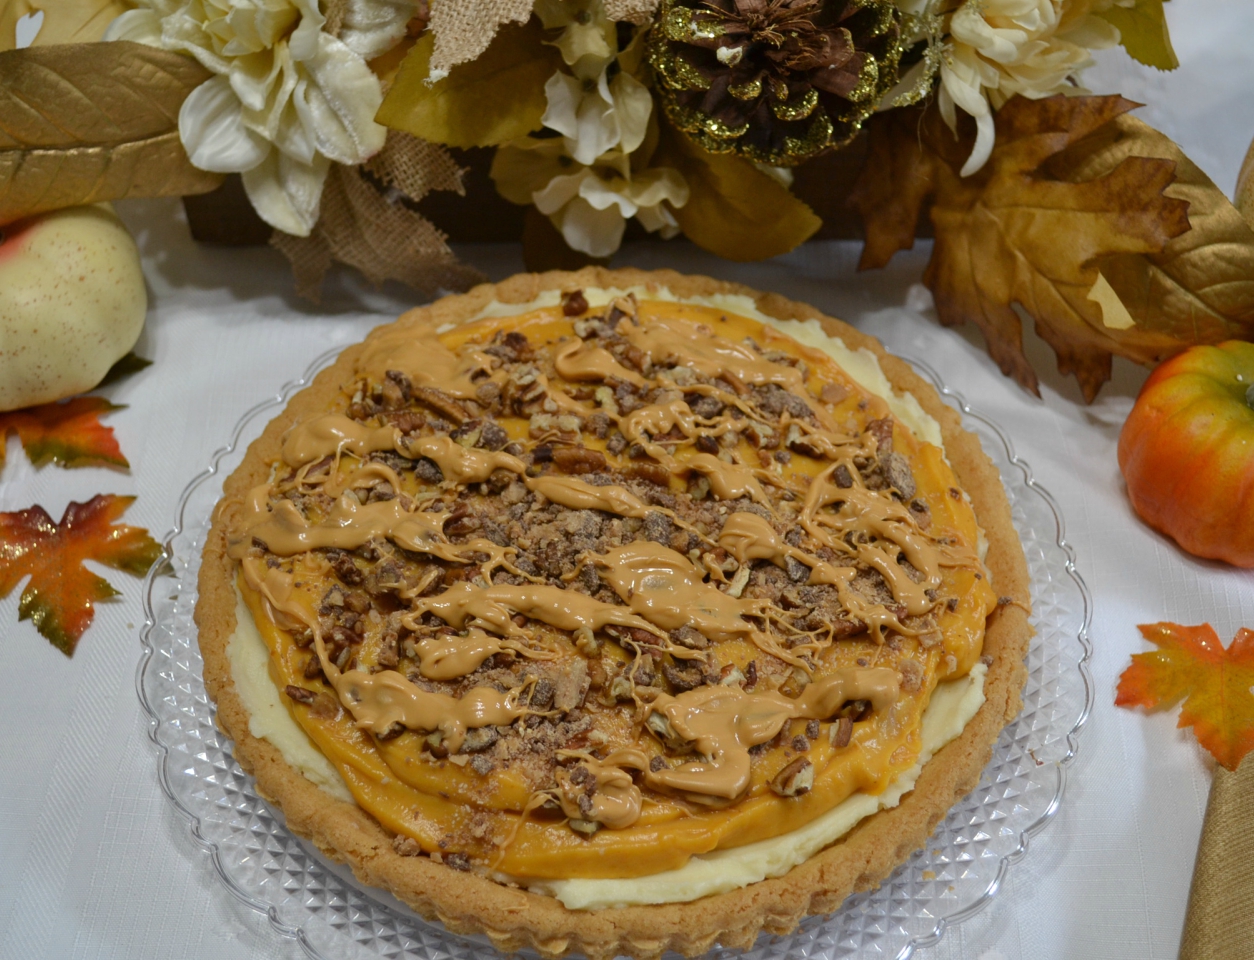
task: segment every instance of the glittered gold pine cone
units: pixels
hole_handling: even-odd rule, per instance
[[[649,60],[656,74],[659,97],[670,120],[711,153],[735,152],[761,163],[790,166],[850,142],[886,92],[896,84],[903,43],[898,9],[892,0],[663,0],[649,39]]]

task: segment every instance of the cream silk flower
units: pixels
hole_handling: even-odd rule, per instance
[[[678,232],[678,223],[664,204],[680,207],[688,201],[688,186],[675,169],[657,168],[632,173],[628,156],[620,151],[611,151],[598,158],[595,165],[581,165],[566,153],[563,140],[527,138],[501,147],[496,154],[491,173],[502,196],[517,204],[533,204],[554,223],[569,246],[592,257],[608,257],[619,248],[628,218],[636,217],[646,229],[670,237]]]
[[[322,189],[331,161],[355,166],[382,148],[387,131],[372,120],[382,100],[381,86],[359,52],[321,30],[325,20],[315,0],[143,0],[143,5],[120,16],[110,27],[105,39],[125,39],[190,54],[216,75],[196,89],[183,103],[179,118],[180,137],[193,164],[203,170],[241,174],[248,197],[262,219],[277,229],[296,236],[307,236],[317,221]],[[374,37],[356,45],[366,53],[379,45],[377,29]],[[392,4],[392,21],[400,19],[406,8]],[[396,33],[394,23],[383,32]]]
[[[501,194],[515,203],[533,204],[552,221],[570,247],[594,257],[607,257],[618,249],[628,220],[635,216],[647,230],[669,237],[678,233],[678,225],[666,203],[678,208],[688,201],[688,187],[677,170],[662,168],[632,171],[632,154],[645,142],[653,103],[648,88],[620,66],[615,25],[605,15],[601,0],[538,0],[535,11],[546,29],[562,30],[554,42],[570,72],[559,70],[546,83],[547,108],[541,124],[562,135],[560,139],[525,138],[498,148],[491,173]]]
[[[993,111],[1016,94],[1036,100],[1060,92],[1085,92],[1074,82],[1078,73],[1093,63],[1089,50],[1115,46],[1119,41],[1119,30],[1091,13],[1089,0],[967,0],[952,16],[942,65],[938,105],[947,124],[956,130],[956,107],[976,118],[977,141],[961,172],[964,177],[981,169],[991,154],[995,139]]]

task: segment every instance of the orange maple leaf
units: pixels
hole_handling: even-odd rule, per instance
[[[143,528],[113,524],[136,498],[99,494],[86,503],[70,502],[59,524],[39,505],[18,512],[0,513],[0,599],[9,594],[26,575],[30,578],[19,602],[19,619],[31,619],[40,633],[69,657],[94,616],[93,602],[117,595],[119,591],[83,566],[84,560],[92,560],[141,577],[159,557],[162,549]]]
[[[0,414],[0,467],[4,465],[6,439],[10,431],[16,432],[31,462],[38,467],[49,460],[64,467],[97,466],[101,465],[128,468],[130,464],[122,454],[112,429],[101,424],[99,418],[101,414],[124,408],[98,396],[79,396],[67,401],[45,404]]]
[[[1163,622],[1138,626],[1146,640],[1159,646],[1157,651],[1132,655],[1132,663],[1120,677],[1115,704],[1124,707],[1140,706],[1150,710],[1167,710],[1183,699],[1178,727],[1192,726],[1199,742],[1227,769],[1236,770],[1242,758],[1254,748],[1254,631],[1242,627],[1226,650],[1211,625],[1187,626]]]

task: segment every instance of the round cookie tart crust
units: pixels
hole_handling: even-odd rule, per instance
[[[225,523],[219,514],[207,540],[196,615],[208,691],[217,705],[219,724],[234,741],[239,763],[255,776],[260,794],[281,807],[289,826],[335,859],[349,863],[362,882],[387,889],[423,915],[459,933],[486,933],[502,951],[531,946],[550,956],[578,950],[598,959],[623,953],[649,958],[670,949],[693,956],[713,946],[748,947],[760,932],[786,933],[804,916],[835,910],[851,892],[874,886],[924,842],[951,806],[975,786],[1001,728],[1018,713],[1030,627],[1027,622],[1028,575],[1000,479],[973,436],[962,431],[958,417],[906,364],[886,354],[876,341],[808,306],[733,284],[673,273],[591,268],[577,272],[519,276],[411,311],[347,350],[284,410],[250,447],[240,468],[224,484],[225,497],[241,497],[268,477],[268,464],[279,456],[282,437],[294,423],[325,411],[354,372],[357,359],[383,331],[421,324],[439,328],[469,320],[494,302],[525,305],[547,290],[664,288],[679,299],[727,294],[749,296],[762,313],[785,320],[815,320],[850,348],[871,350],[896,392],[910,392],[941,427],[948,458],[988,539],[987,565],[997,595],[1015,602],[998,606],[987,622],[983,653],[992,659],[984,685],[985,703],[960,736],[937,753],[899,806],[865,819],[846,836],[781,877],[687,903],[572,912],[552,898],[511,887],[419,857],[402,856],[393,849],[392,836],[361,808],[331,797],[287,764],[275,746],[249,733],[248,715],[235,689],[225,649],[235,628],[234,562],[227,557]]]

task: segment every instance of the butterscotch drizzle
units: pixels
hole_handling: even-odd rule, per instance
[[[328,414],[313,419],[295,427],[283,443],[283,459],[290,466],[295,467],[348,453],[361,457],[380,451],[394,451],[412,459],[427,457],[438,465],[446,480],[461,484],[484,481],[498,468],[521,474],[525,469],[525,463],[510,454],[462,446],[445,434],[408,439],[395,427],[370,428],[340,414]]]
[[[668,318],[654,316],[645,323],[619,323],[618,332],[647,355],[653,364],[668,360],[692,369],[710,378],[731,378],[743,384],[762,385],[770,383],[779,385],[799,395],[805,395],[804,381],[799,371],[792,367],[766,360],[750,347],[715,336],[709,328]]]
[[[685,461],[685,465],[705,477],[710,485],[710,491],[717,500],[732,500],[748,497],[760,503],[770,505],[757,478],[760,472],[745,466],[726,462],[711,454],[699,453]]]
[[[405,374],[414,384],[436,388],[457,399],[475,399],[478,387],[489,380],[499,380],[501,376],[492,374],[492,357],[474,347],[456,354],[441,342],[434,329],[428,326],[398,328],[372,337],[357,364],[359,374],[381,378],[387,371],[394,370]]]
[[[908,510],[890,499],[867,489],[858,483],[844,489],[831,482],[836,465],[823,472],[811,485],[800,520],[807,532],[833,549],[850,555],[881,574],[897,602],[912,615],[922,615],[934,608],[937,602],[926,594],[940,585],[940,557],[935,547],[918,529]],[[922,576],[916,583],[896,560],[900,552]],[[838,512],[827,512],[820,509],[833,504],[839,504]],[[869,534],[879,539],[873,542],[864,537]]]
[[[612,756],[602,761],[584,752],[558,751],[561,757],[578,757],[582,762],[574,769],[559,768],[556,777],[558,787],[557,798],[564,814],[572,819],[594,821],[610,829],[626,829],[639,819],[643,802],[642,794],[630,775],[615,761],[620,758]]]
[[[673,768],[644,772],[648,784],[685,793],[733,800],[743,794],[750,784],[751,766],[749,748],[772,739],[792,719],[828,720],[849,700],[869,700],[875,710],[886,710],[895,703],[900,693],[900,682],[895,669],[855,667],[838,670],[810,684],[796,699],[774,692],[747,692],[737,686],[716,685],[698,688],[675,696],[662,695],[653,702],[651,710],[664,716],[675,734],[689,742],[703,759],[685,762]]]
[[[277,624],[288,630],[302,625],[312,631],[317,655],[324,674],[361,729],[378,734],[390,733],[397,723],[415,731],[441,731],[451,751],[459,748],[468,729],[489,725],[508,724],[528,712],[513,693],[502,694],[491,688],[475,688],[460,699],[436,692],[423,691],[397,671],[386,670],[371,674],[357,669],[341,672],[328,656],[317,617],[299,600],[290,574],[267,566],[261,558],[247,557],[241,561],[241,572],[247,585],[260,595]]]
[[[359,670],[349,670],[334,677],[333,682],[343,704],[352,713],[360,728],[378,734],[389,733],[396,723],[412,730],[441,732],[450,751],[456,751],[461,745],[469,729],[492,725],[503,725],[511,723],[528,712],[514,693],[502,694],[491,688],[477,686],[459,699],[437,692],[422,691],[397,671],[384,671],[372,674]]]
[[[774,692],[748,692],[735,685],[705,686],[673,696],[662,694],[651,703],[650,711],[664,718],[667,729],[677,738],[687,742],[698,758],[655,768],[644,751],[634,748],[618,749],[599,762],[588,760],[599,791],[601,782],[618,784],[618,793],[602,806],[581,809],[568,778],[562,792],[563,810],[570,816],[598,819],[603,815],[614,817],[620,829],[627,813],[639,817],[639,805],[620,774],[623,767],[637,769],[647,785],[692,797],[735,800],[744,794],[751,784],[751,748],[774,738],[789,720],[830,720],[848,701],[867,700],[877,712],[890,709],[901,694],[898,673],[890,668],[852,667],[838,670],[809,685],[796,699]]]
[[[361,458],[378,451],[395,450],[401,433],[393,426],[371,428],[340,414],[327,414],[299,424],[293,428],[284,441],[282,449],[283,460],[290,466],[297,467],[331,456],[337,457],[346,452]]]
[[[689,560],[670,548],[648,541],[635,541],[593,558],[603,578],[631,610],[645,620],[668,631],[688,625],[715,643],[747,637],[765,651],[787,662],[799,665],[804,663],[797,654],[782,647],[775,639],[746,620],[746,616],[766,617],[771,605],[766,601],[731,597],[712,585],[703,582],[703,573]]]
[[[462,446],[448,436],[438,435],[405,441],[396,448],[411,458],[426,457],[435,462],[440,468],[445,480],[460,484],[481,482],[489,478],[495,470],[502,469],[517,473],[524,473],[525,465],[520,459],[504,452],[495,452]]]
[[[545,475],[526,479],[526,486],[554,503],[576,510],[596,509],[630,518],[642,518],[652,509],[642,500],[624,487],[616,485],[596,486],[576,478]]]
[[[290,500],[282,499],[269,503],[269,485],[261,485],[253,490],[247,501],[247,519],[241,524],[244,534],[229,545],[228,553],[235,558],[244,557],[253,539],[263,542],[270,552],[279,556],[290,556],[321,548],[354,550],[377,538],[386,538],[408,550],[452,562],[480,564],[482,576],[490,576],[494,569],[504,568],[516,575],[525,575],[510,561],[517,551],[511,547],[503,547],[485,538],[473,538],[462,544],[451,544],[443,534],[443,526],[449,519],[449,514],[406,510],[400,498],[363,504],[350,493],[342,494],[321,522],[310,522]]]
[[[533,650],[512,640],[495,636],[477,628],[471,628],[463,635],[444,633],[422,639],[416,646],[420,671],[424,677],[433,680],[455,680],[474,672],[490,657],[504,651],[510,651],[532,659],[551,659],[551,654]]]
[[[854,566],[842,567],[823,561],[800,549],[787,545],[766,520],[754,514],[738,511],[729,516],[719,537],[719,544],[741,563],[763,558],[782,568],[786,568],[786,558],[790,557],[810,567],[809,584],[828,584],[836,589],[843,607],[879,636],[886,627],[908,635],[915,632],[904,626],[897,615],[880,604],[869,602],[854,591],[849,585],[858,573]]]
[[[545,623],[557,629],[571,632],[583,628],[595,631],[607,626],[634,627],[661,636],[658,627],[621,606],[602,602],[576,591],[542,584],[515,585],[500,584],[483,587],[461,581],[434,597],[417,600],[403,622],[413,630],[417,625],[417,616],[429,611],[455,627],[474,626],[508,637],[525,638],[529,635],[512,620],[515,613]]]
[[[605,381],[620,380],[641,388],[646,382],[643,377],[619,363],[607,349],[575,340],[559,348],[554,355],[554,365],[557,372],[563,379],[573,382],[601,380]]]

